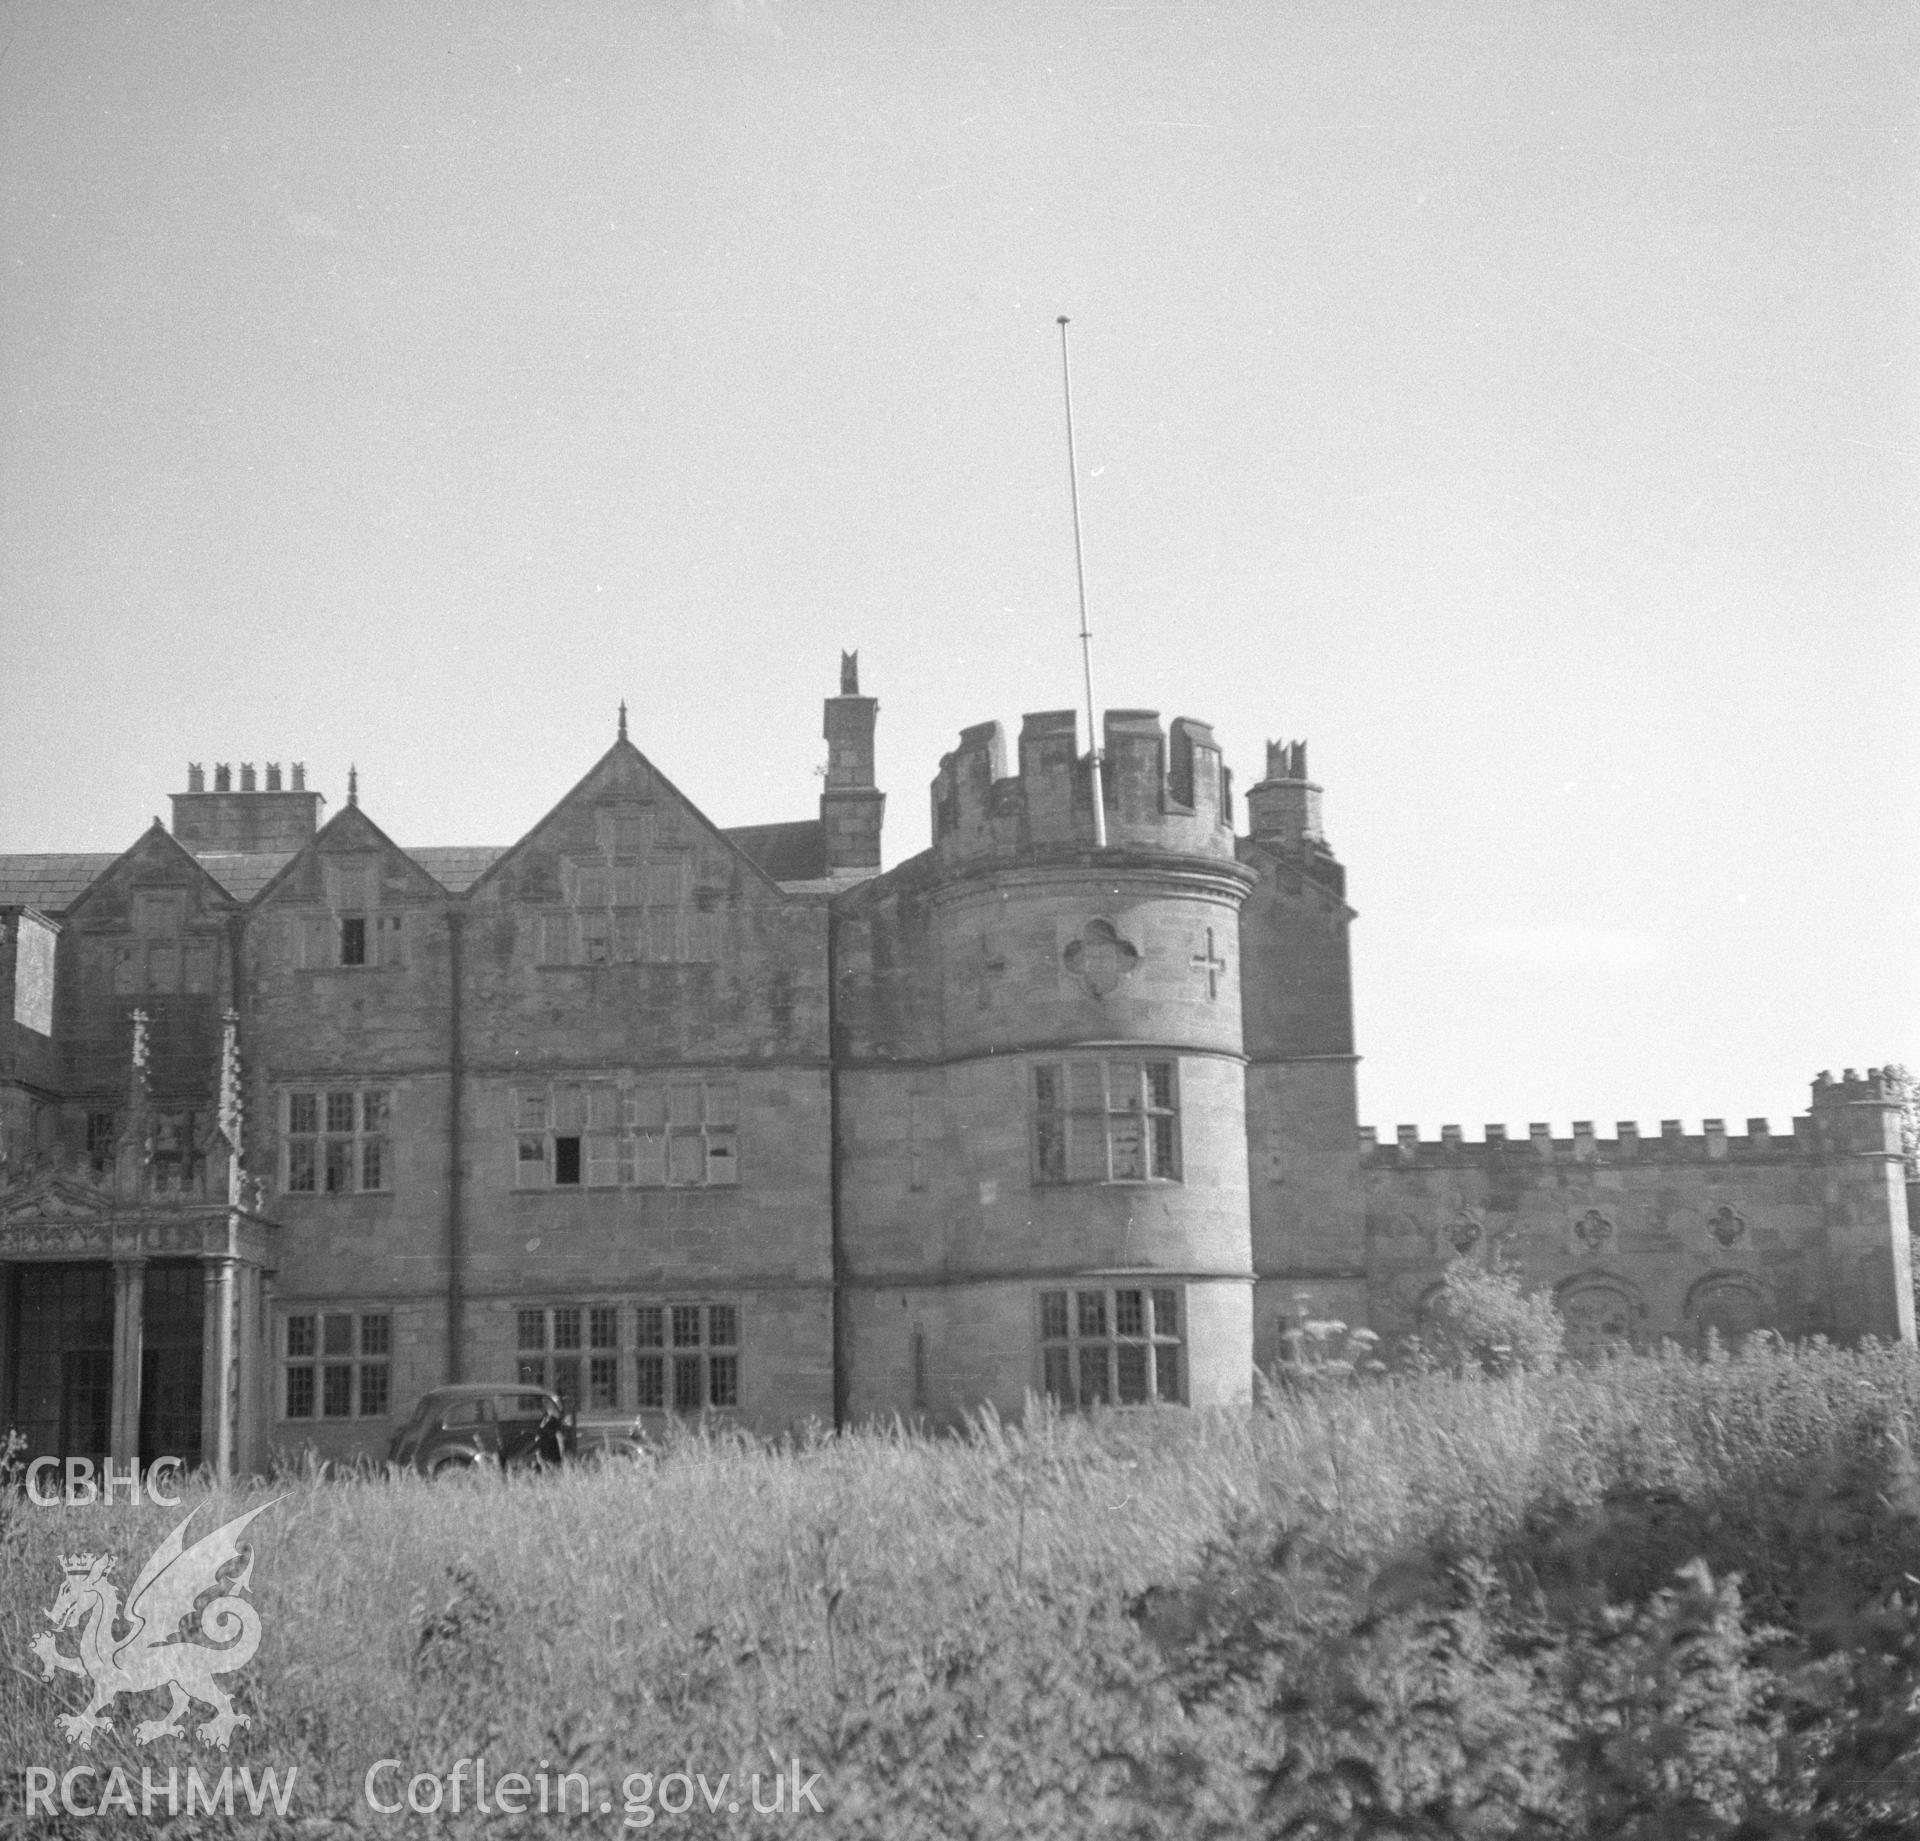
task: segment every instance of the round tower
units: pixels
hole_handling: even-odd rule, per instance
[[[1012,774],[998,723],[966,729],[932,785],[933,848],[912,867],[913,896],[886,948],[896,980],[914,958],[934,972],[921,1065],[907,1074],[908,1190],[891,1208],[864,1178],[855,1142],[846,1237],[854,1411],[888,1409],[890,1374],[911,1372],[914,1407],[940,1414],[988,1399],[1016,1408],[1027,1389],[1073,1402],[1222,1404],[1247,1397],[1252,1365],[1250,1232],[1237,914],[1255,878],[1236,861],[1227,779],[1209,726],[1177,718],[1166,733],[1154,711],[1109,711],[1104,736],[1105,847],[1096,847],[1088,760],[1080,753],[1073,711],[1025,716]]]

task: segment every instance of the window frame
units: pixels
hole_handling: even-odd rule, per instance
[[[1188,1395],[1187,1302],[1183,1285],[1159,1285],[1144,1277],[1140,1282],[1105,1281],[1044,1288],[1036,1293],[1036,1323],[1040,1392],[1062,1410],[1086,1410],[1095,1406],[1130,1408],[1186,1404]],[[1129,1359],[1138,1351],[1138,1365]]]
[[[280,1090],[280,1193],[288,1196],[327,1197],[394,1193],[393,1162],[395,1088],[388,1086],[302,1085]],[[350,1102],[350,1125],[338,1127],[336,1101]],[[331,1180],[336,1167],[344,1167],[350,1180],[338,1185]],[[311,1103],[311,1127],[296,1123],[307,1115],[302,1102]],[[369,1182],[370,1155],[378,1176]],[[296,1174],[304,1174],[306,1181],[296,1183]]]
[[[548,1302],[516,1306],[514,1363],[516,1384],[540,1386],[559,1397],[567,1411],[619,1412],[624,1393],[620,1359],[621,1306],[604,1302]],[[538,1332],[530,1341],[529,1330]]]
[[[289,911],[291,952],[299,970],[368,972],[404,968],[408,962],[408,908],[388,905],[382,857],[372,851],[327,858],[323,866],[321,905]]]
[[[736,1301],[710,1298],[643,1299],[635,1306],[633,1328],[636,1411],[683,1418],[740,1411],[742,1396],[743,1312]]]
[[[642,1080],[580,1077],[510,1087],[508,1096],[512,1171],[509,1185],[516,1191],[603,1192],[668,1189],[734,1189],[740,1186],[740,1077],[731,1071],[659,1075]]]
[[[389,1309],[319,1307],[281,1313],[278,1340],[280,1378],[277,1399],[277,1420],[287,1424],[341,1423],[393,1417],[393,1312]],[[344,1396],[346,1411],[329,1411],[329,1403]],[[296,1392],[304,1401],[304,1410],[295,1410]]]
[[[1036,1186],[1179,1183],[1182,1179],[1180,1078],[1178,1057],[1145,1054],[1062,1055],[1033,1061],[1028,1078],[1032,1180]],[[1132,1093],[1116,1095],[1117,1070],[1133,1070]],[[1137,1148],[1138,1171],[1117,1167],[1130,1143]],[[1099,1071],[1099,1103],[1092,1104],[1086,1078],[1090,1069]]]
[[[561,904],[544,908],[533,931],[537,964],[544,967],[588,967],[619,964],[660,966],[714,963],[719,956],[722,891],[701,889],[696,851],[655,811],[614,815],[619,821],[638,824],[639,850],[628,848],[636,838],[619,839],[612,825],[602,827],[599,854],[564,856],[561,861]]]

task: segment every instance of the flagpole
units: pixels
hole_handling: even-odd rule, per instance
[[[1090,782],[1095,848],[1106,847],[1102,754],[1094,694],[1091,661],[1091,634],[1088,622],[1081,526],[1077,486],[1077,465],[1074,446],[1068,338],[1068,316],[1060,315],[1057,321],[1060,331],[1074,547],[1085,697],[1089,724]]]

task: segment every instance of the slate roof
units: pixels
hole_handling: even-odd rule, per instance
[[[196,854],[195,860],[212,875],[230,895],[243,902],[251,899],[291,857],[293,852],[275,853],[224,853]]]
[[[121,853],[28,853],[0,855],[0,906],[28,906],[59,916]],[[777,883],[814,880],[828,876],[824,831],[818,819],[729,829],[723,833]],[[505,852],[506,846],[431,846],[409,850],[405,853],[453,894],[463,893]],[[292,853],[209,853],[195,858],[231,896],[242,902],[250,900],[289,861]]]
[[[406,850],[405,854],[451,893],[463,893],[506,851],[506,846],[469,847],[461,846],[433,846]]]
[[[50,915],[59,915],[124,853],[31,853],[0,855],[0,905],[30,906]],[[250,899],[289,858],[291,853],[217,853],[194,858],[231,895],[242,902]]]
[[[825,833],[821,821],[816,819],[777,824],[729,828],[722,833],[776,882],[808,881],[828,876]]]
[[[36,853],[0,855],[0,906],[30,906],[50,915],[60,913],[103,871],[117,860],[119,853]]]

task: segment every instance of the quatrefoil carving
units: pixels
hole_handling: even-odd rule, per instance
[[[1092,997],[1102,1000],[1136,971],[1141,956],[1138,948],[1121,936],[1111,923],[1100,917],[1086,923],[1079,938],[1068,944],[1063,954],[1063,962],[1068,972],[1079,979]]]

